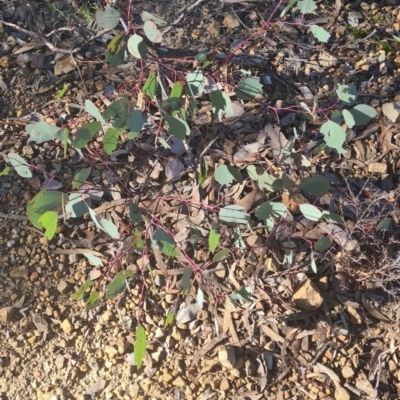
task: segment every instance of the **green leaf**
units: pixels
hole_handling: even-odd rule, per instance
[[[282,18],[286,15],[289,10],[290,12],[290,10],[297,1],[298,0],[290,0],[288,5],[283,9],[280,15],[280,18]]]
[[[109,67],[117,67],[117,66],[122,64],[126,61],[127,55],[126,51],[124,47],[121,47],[119,51],[115,54],[110,53],[107,49],[105,54],[105,58],[106,62],[111,66]]]
[[[331,239],[325,236],[320,239],[314,244],[314,249],[317,251],[323,251],[328,249],[332,244]]]
[[[183,101],[184,100],[179,97],[171,97],[161,102],[161,109],[167,114],[171,114],[174,116],[175,112],[179,110],[183,105]]]
[[[99,306],[100,304],[99,298],[100,294],[98,291],[92,293],[86,303],[85,310],[85,311],[89,311]]]
[[[106,154],[112,154],[113,152],[116,148],[118,144],[119,133],[119,129],[115,128],[111,128],[109,129],[108,129],[104,137],[103,142],[104,150]]]
[[[219,165],[215,170],[214,175],[214,179],[221,185],[229,185],[234,181],[241,183],[243,180],[242,176],[237,168],[231,166],[223,165]]]
[[[304,217],[312,221],[319,221],[322,216],[322,212],[316,207],[310,204],[300,204],[299,208]]]
[[[119,12],[113,8],[109,7],[106,7],[104,11],[100,10],[97,10],[95,16],[96,22],[101,28],[108,29],[114,29],[118,24],[120,16]]]
[[[174,320],[174,313],[172,312],[168,312],[166,318],[164,325],[164,329],[167,328],[170,324],[171,326]]]
[[[225,113],[231,116],[235,115],[234,114],[232,103],[229,96],[224,92],[220,90],[218,90],[213,92],[210,94],[210,98],[213,108],[213,112],[218,118],[221,122],[223,113]]]
[[[82,193],[78,192],[74,192],[69,195],[68,201],[66,205],[65,206],[65,213],[70,215],[73,218],[79,218],[81,217],[89,211],[89,207],[91,206],[91,199],[89,198],[84,201],[82,197]]]
[[[329,32],[328,32],[323,28],[317,25],[312,25],[310,29],[314,37],[321,42],[326,43],[327,43],[331,36]]]
[[[223,249],[214,255],[213,259],[213,263],[217,263],[219,262],[226,257],[229,253],[230,252],[229,249]]]
[[[212,222],[212,226],[210,232],[208,241],[210,250],[213,254],[219,245],[220,236],[219,238],[219,236],[217,224],[214,222]]]
[[[88,211],[90,216],[92,220],[95,224],[99,230],[103,230],[103,228],[98,219],[96,215],[96,214],[93,209],[89,208],[88,207]]]
[[[163,26],[167,25],[167,22],[164,20],[153,14],[146,11],[142,11],[140,14],[141,17],[144,22],[148,20],[152,20],[153,21],[159,26]]]
[[[72,296],[72,300],[79,300],[83,298],[85,292],[88,288],[93,286],[95,283],[94,281],[90,280],[86,280],[83,284]]]
[[[170,94],[169,98],[180,98],[182,94],[183,89],[181,84],[178,80],[177,82],[175,82]]]
[[[0,176],[8,176],[10,169],[11,168],[7,166],[0,172]]]
[[[190,291],[190,282],[192,275],[193,271],[191,267],[185,269],[182,279],[182,285],[183,295],[188,295]]]
[[[108,300],[113,298],[124,291],[126,287],[127,279],[128,279],[133,276],[133,272],[129,270],[124,270],[126,271],[122,271],[118,272],[112,281],[108,286],[106,292],[106,299]]]
[[[143,39],[140,35],[136,34],[133,34],[129,39],[127,43],[127,49],[130,54],[139,59],[142,59],[146,57],[147,53],[147,46]]]
[[[336,92],[339,99],[343,101],[346,105],[353,105],[355,102],[357,98],[357,89],[355,85],[354,84],[344,85],[338,84],[337,87]]]
[[[82,253],[88,260],[89,261],[91,265],[98,267],[98,266],[102,267],[104,265],[102,260],[98,257],[97,257],[90,253]]]
[[[15,153],[8,153],[8,157],[10,162],[15,169],[19,176],[23,177],[24,178],[29,178],[33,176],[33,175],[29,168],[29,164],[25,161],[25,159]]]
[[[118,116],[122,117],[126,117],[128,114],[129,108],[131,107],[132,103],[127,97],[123,97],[119,99],[110,104],[107,109],[103,112],[103,118],[108,119],[110,119]]]
[[[258,95],[263,93],[263,86],[261,83],[259,78],[255,77],[251,77],[243,79],[239,82],[239,83],[237,87],[236,95],[238,99],[247,100],[252,100]]]
[[[164,119],[168,124],[168,133],[173,136],[180,140],[184,140],[186,136],[190,134],[190,129],[187,123],[183,120],[177,117],[174,117],[170,115],[166,115],[165,117],[164,115]]]
[[[142,222],[142,216],[139,208],[137,204],[136,204],[131,201],[129,201],[129,211],[130,219],[132,223],[138,223]]]
[[[57,212],[53,211],[48,211],[43,214],[42,214],[38,220],[38,222],[42,225],[45,230],[45,237],[49,240],[51,240],[54,236],[56,232],[58,220],[58,216]]]
[[[136,363],[138,369],[140,369],[146,353],[147,341],[146,332],[143,326],[138,326],[136,330],[136,337],[134,346],[135,360],[135,365]]]
[[[344,225],[345,223],[342,217],[338,214],[333,212],[323,211],[322,213],[322,217],[328,222],[341,225]]]
[[[344,109],[342,112],[344,120],[346,124],[349,128],[353,128],[356,124],[356,122],[350,110]]]
[[[72,189],[78,189],[90,175],[92,170],[89,166],[88,168],[83,168],[75,174],[74,179],[72,183]]]
[[[57,91],[56,100],[57,101],[62,100],[70,86],[68,83],[64,83],[62,88],[61,89]]]
[[[355,106],[350,110],[349,111],[352,115],[354,119],[356,125],[364,125],[368,123],[373,119],[376,117],[376,110],[372,106],[365,104],[359,104]]]
[[[230,298],[233,300],[239,300],[247,302],[251,302],[253,301],[252,294],[252,288],[249,286],[242,286],[240,290],[237,292],[230,295]]]
[[[386,218],[385,218],[376,226],[376,230],[384,230],[388,229],[392,221],[392,219],[388,217]]]
[[[243,211],[244,207],[237,205],[230,205],[223,207],[219,212],[219,219],[226,222],[231,223],[242,224],[246,224],[248,223],[250,219],[250,215],[247,213]]]
[[[32,141],[40,144],[47,141],[54,140],[58,140],[63,141],[63,132],[61,128],[54,126],[50,125],[43,121],[40,121],[39,123],[26,125],[25,130],[30,136],[28,140],[28,143]]]
[[[161,43],[163,39],[162,34],[157,28],[156,24],[151,20],[148,20],[144,22],[143,29],[146,36],[151,42],[156,43]]]
[[[248,174],[250,178],[251,179],[256,181],[259,177],[264,171],[261,167],[253,165],[249,165],[246,169]]]
[[[109,235],[110,235],[112,239],[117,239],[119,236],[119,234],[117,226],[112,222],[104,218],[99,221],[99,222],[102,227],[103,231],[104,231]]]
[[[313,250],[311,250],[311,255],[310,253],[311,260],[311,264],[310,266],[312,271],[316,274],[317,272],[317,266],[316,264]]]
[[[257,210],[255,214],[257,218],[261,219],[262,220],[267,220],[271,218],[280,218],[285,216],[287,212],[287,210],[286,206],[282,203],[274,202],[270,201],[262,204]]]
[[[154,234],[152,243],[154,247],[158,248],[161,252],[169,257],[178,257],[180,254],[179,250],[176,247],[176,245],[172,238],[170,237],[168,233],[163,230],[164,229],[159,228]],[[160,244],[157,243],[159,242]]]
[[[346,153],[343,146],[345,143],[346,138],[346,134],[343,128],[338,124],[332,121],[326,121],[321,127],[320,131],[324,135],[324,139],[328,146],[336,150],[340,154]]]
[[[200,95],[203,93],[205,85],[204,81],[204,77],[201,71],[198,71],[194,72],[188,73],[186,78],[187,80],[188,85],[186,88],[186,93],[193,96]]]
[[[88,100],[86,100],[85,103],[85,108],[88,113],[94,118],[98,121],[102,123],[102,124],[106,124],[106,123],[102,115],[96,106],[92,101]]]
[[[396,40],[394,41],[400,42],[400,37],[396,36],[397,35],[392,35],[392,37]]]
[[[200,159],[200,169],[199,173],[198,184],[201,185],[205,180],[207,176],[207,165],[203,156]]]
[[[35,196],[36,200],[33,205],[33,211],[40,214],[44,214],[47,211],[59,211],[63,205],[67,203],[68,199],[68,195],[57,191],[50,190],[38,192],[42,194],[39,197]]]
[[[124,35],[122,34],[118,34],[114,36],[107,46],[107,50],[108,54],[112,56],[116,56],[121,50],[122,48],[121,44],[124,37]],[[95,118],[100,121],[96,116]]]
[[[266,189],[267,191],[274,192],[282,190],[282,180],[271,175],[266,172],[264,172],[258,177],[257,182],[260,189]]]
[[[137,109],[135,109],[129,112],[128,121],[129,133],[128,138],[131,140],[139,136],[143,126],[143,118],[141,110]]]
[[[306,192],[314,196],[322,196],[328,192],[330,188],[330,182],[328,178],[322,175],[316,175],[318,176],[313,176],[305,179],[298,185],[298,189],[304,190]]]
[[[305,14],[314,12],[317,8],[317,6],[314,0],[299,0],[297,4],[297,6],[301,13]]]
[[[97,121],[96,121],[85,124],[82,128],[78,129],[75,135],[75,139],[71,142],[71,145],[79,149],[81,149],[88,144],[91,139],[101,130],[101,123]]]
[[[143,93],[152,99],[153,99],[156,94],[158,84],[156,74],[154,70],[152,70],[149,75],[143,87]]]
[[[42,213],[35,212],[33,208],[38,198],[42,196],[44,193],[44,191],[40,191],[42,192],[37,193],[32,200],[28,203],[27,210],[27,214],[30,221],[35,228],[40,229],[42,228],[42,224],[39,221],[39,219],[42,214]]]

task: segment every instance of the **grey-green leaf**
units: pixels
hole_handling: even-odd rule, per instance
[[[168,129],[168,133],[180,140],[184,140],[186,136],[190,134],[190,129],[187,123],[183,119],[169,115],[166,115],[164,118],[166,122],[167,122],[169,126]]]
[[[147,51],[147,46],[143,39],[140,35],[136,34],[133,34],[129,39],[127,43],[127,48],[129,53],[135,57],[139,59],[142,59],[146,57]]]
[[[241,183],[243,180],[242,176],[237,168],[231,166],[223,165],[219,165],[216,169],[214,175],[215,180],[220,184],[223,185],[229,185],[234,181]]]
[[[219,212],[219,219],[226,222],[231,223],[239,223],[244,224],[248,223],[250,219],[250,215],[248,213],[244,212],[244,207],[237,205],[230,205],[223,207]]]
[[[156,25],[153,21],[149,20],[148,20],[144,22],[143,29],[146,36],[151,42],[156,43],[161,43],[162,39],[162,35],[160,31],[158,30]]]
[[[326,43],[327,43],[330,37],[331,36],[329,32],[328,32],[323,28],[317,25],[312,25],[310,29],[314,37],[321,42]]]
[[[322,212],[316,207],[310,204],[300,204],[299,208],[301,213],[303,214],[303,216],[311,221],[319,221],[322,216]]]
[[[246,100],[253,100],[257,95],[262,94],[263,90],[263,86],[261,83],[259,78],[255,77],[250,77],[248,78],[242,79],[239,83],[237,89],[236,94],[239,99]]]
[[[330,187],[330,182],[328,178],[322,175],[317,175],[304,179],[298,186],[298,188],[314,196],[322,196],[328,192]]]
[[[100,10],[97,10],[95,16],[96,21],[99,26],[105,29],[114,29],[118,24],[120,16],[119,12],[113,8],[109,7],[106,7],[104,11]]]
[[[33,175],[29,168],[29,165],[24,158],[15,153],[8,153],[8,158],[10,162],[15,169],[18,174],[19,175],[24,178],[29,178],[33,176]]]
[[[63,141],[64,137],[63,136],[63,131],[60,127],[50,125],[43,121],[41,121],[35,124],[30,124],[25,127],[25,131],[30,135],[28,142],[34,141],[38,144],[51,140],[58,140]]]
[[[88,113],[98,121],[102,123],[102,124],[106,124],[106,123],[102,115],[96,106],[92,101],[88,100],[86,100],[85,103],[85,108]]]
[[[350,110],[349,110],[353,117],[356,125],[362,125],[366,124],[376,117],[376,111],[372,106],[365,104],[359,104],[355,106]]]

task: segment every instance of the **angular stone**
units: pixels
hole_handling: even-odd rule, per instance
[[[67,334],[71,334],[72,333],[74,329],[73,325],[69,319],[65,319],[61,324],[60,326],[63,331]]]
[[[230,348],[226,348],[219,351],[218,354],[218,358],[221,364],[225,367],[229,369],[231,369],[235,368],[236,362],[236,357],[234,349],[231,346]]]
[[[4,308],[0,308],[0,321],[1,323],[5,323],[9,322],[13,313],[14,309],[13,307],[2,307]]]
[[[341,371],[343,378],[347,379],[351,378],[354,374],[354,370],[350,367],[349,366],[345,366]]]
[[[22,278],[26,279],[29,277],[29,273],[27,265],[20,265],[22,266],[18,266],[10,270],[10,277],[16,279]]]
[[[302,309],[307,311],[314,310],[320,307],[323,302],[323,298],[315,284],[308,279],[307,279],[298,287],[293,295],[292,299],[296,306]]]
[[[351,398],[349,393],[347,390],[347,389],[340,387],[342,386],[337,386],[335,390],[335,400],[350,400],[350,398]]]
[[[382,104],[382,112],[384,115],[390,122],[395,123],[400,122],[400,101],[395,102]]]

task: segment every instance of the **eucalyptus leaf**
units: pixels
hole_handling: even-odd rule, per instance
[[[314,196],[322,196],[328,192],[330,187],[330,182],[328,178],[322,175],[317,175],[315,176],[309,177],[303,180],[298,186],[298,188]]]
[[[19,176],[23,177],[24,178],[31,178],[33,175],[26,160],[22,157],[15,153],[8,153],[8,158],[11,164],[15,169]]]
[[[241,183],[243,180],[242,176],[237,168],[231,166],[223,165],[219,165],[215,170],[214,174],[214,178],[219,184],[224,185],[229,185],[234,181]]]
[[[219,219],[221,220],[229,223],[244,224],[248,223],[250,219],[250,215],[244,211],[244,207],[237,205],[229,205],[220,209],[219,214]]]

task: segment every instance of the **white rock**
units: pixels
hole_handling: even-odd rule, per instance
[[[395,123],[400,122],[400,100],[396,102],[390,103],[386,103],[382,105],[382,111],[383,113],[390,122]]]

